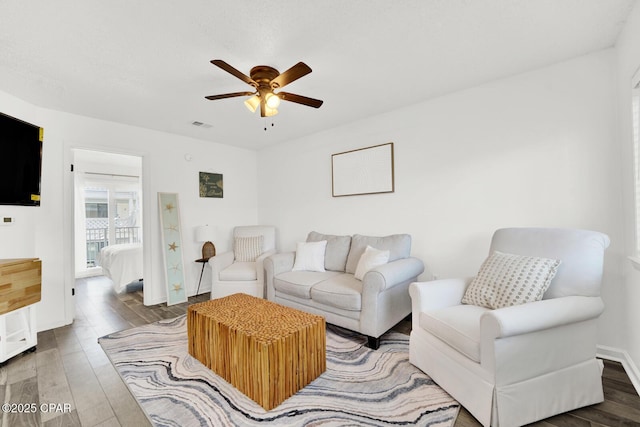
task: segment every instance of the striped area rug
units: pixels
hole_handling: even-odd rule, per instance
[[[266,411],[187,353],[186,316],[175,318],[111,334],[99,339],[100,344],[154,426],[393,426],[453,426],[459,409],[457,402],[408,361],[408,335],[390,331],[382,337],[380,348],[374,351],[364,346],[365,340],[363,336],[329,325],[327,331],[327,371],[314,381],[271,411]]]

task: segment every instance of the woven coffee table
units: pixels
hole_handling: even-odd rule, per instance
[[[307,313],[249,295],[238,293],[226,297],[188,306],[187,318],[188,350],[191,355],[267,410],[274,408],[315,379],[326,370],[326,346],[325,321],[323,317]]]

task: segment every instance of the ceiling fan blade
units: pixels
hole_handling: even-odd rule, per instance
[[[215,100],[229,98],[233,97],[246,96],[253,95],[256,93],[254,92],[234,92],[236,93],[231,93],[216,95],[206,96],[205,98],[209,100]]]
[[[227,72],[233,75],[246,83],[251,85],[257,88],[257,83],[252,79],[248,76],[241,72],[224,61],[219,59],[215,59],[210,61],[212,64],[217,66]]]
[[[319,108],[323,104],[322,100],[315,99],[295,94],[286,92],[279,92],[277,95],[283,100],[300,104],[308,106],[315,108]]]
[[[302,77],[312,72],[311,68],[304,63],[303,62],[299,62],[291,68],[280,74],[270,82],[271,88],[281,88]]]

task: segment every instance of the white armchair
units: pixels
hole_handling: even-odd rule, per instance
[[[511,228],[495,231],[489,251],[559,260],[560,264],[542,300],[494,309],[461,302],[472,279],[453,279],[411,283],[409,291],[412,301],[413,320],[410,341],[410,362],[425,372],[485,426],[520,426],[564,412],[603,401],[602,379],[602,362],[596,359],[596,322],[604,308],[600,295],[604,251],[609,246],[609,238],[601,233],[584,230],[536,228]]]
[[[209,259],[212,272],[212,280],[211,299],[219,298],[239,292],[262,298],[264,298],[264,269],[263,265],[264,259],[276,253],[275,232],[275,227],[269,226],[239,226],[234,228],[233,235],[234,241],[233,250],[219,254]]]

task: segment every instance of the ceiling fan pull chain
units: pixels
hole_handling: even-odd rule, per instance
[[[266,118],[262,118],[264,119],[264,131],[267,131],[268,129],[266,121]],[[271,122],[271,127],[274,127],[275,125],[275,123],[273,122]]]

